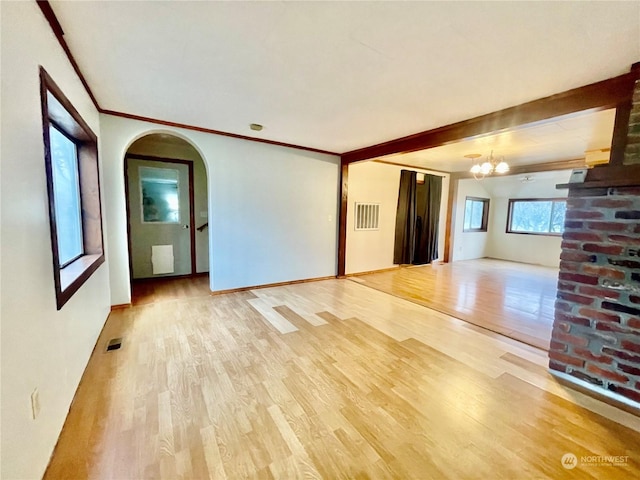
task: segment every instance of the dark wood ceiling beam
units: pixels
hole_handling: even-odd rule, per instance
[[[594,109],[598,110],[615,107],[630,100],[634,83],[638,76],[638,70],[633,68],[631,72],[612,78],[505,109],[456,123],[349,152],[341,155],[346,164],[398,153],[404,153],[436,147],[471,137],[511,128],[576,112]]]

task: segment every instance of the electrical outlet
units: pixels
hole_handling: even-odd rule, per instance
[[[37,388],[32,392],[31,397],[31,402],[32,418],[35,420],[38,416],[40,412],[40,406],[39,393]]]
[[[332,215],[328,215],[328,221],[331,222],[332,222]]]

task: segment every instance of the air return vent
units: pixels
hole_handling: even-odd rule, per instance
[[[110,351],[120,349],[122,344],[122,338],[114,338],[109,341],[107,347],[107,351]]]
[[[380,204],[374,203],[355,203],[355,230],[379,230],[379,220]]]

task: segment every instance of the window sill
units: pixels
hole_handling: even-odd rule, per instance
[[[86,281],[97,268],[105,261],[104,254],[92,254],[83,256],[64,268],[59,270],[59,289],[57,292],[57,306],[59,310]]]
[[[526,235],[542,236],[549,237],[557,237],[561,238],[563,234],[561,233],[550,233],[528,232],[508,231],[505,233],[509,234]]]

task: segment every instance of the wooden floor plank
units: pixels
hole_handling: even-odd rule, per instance
[[[354,281],[370,287],[417,303],[464,320],[489,331],[498,333],[548,351],[553,322],[558,270],[554,268],[490,259],[479,259],[442,264],[434,264],[417,267],[402,268],[388,271],[350,277]]]
[[[640,478],[640,419],[559,384],[547,372],[541,350],[505,338],[488,335],[455,318],[347,280],[330,280],[214,296],[192,294],[198,289],[182,285],[182,297],[166,285],[156,290],[147,285],[150,296],[131,308],[114,310],[109,318],[80,385],[45,478],[129,479],[150,478],[274,479],[495,478]],[[596,455],[626,455],[630,458],[623,466],[580,465],[567,471],[559,460],[569,451],[578,457]],[[123,337],[123,348],[105,354],[106,343],[112,337]],[[292,327],[285,334],[265,316]]]

